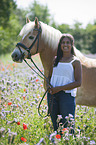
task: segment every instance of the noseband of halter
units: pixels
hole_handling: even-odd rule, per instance
[[[18,47],[22,55],[22,59],[24,59],[24,53],[22,53],[21,48],[19,47],[21,47],[27,51],[28,53],[28,58],[26,59],[30,59],[31,58],[31,54],[30,51],[36,42],[37,40],[38,42],[37,43],[37,47],[35,55],[38,51],[39,43],[39,36],[41,32],[41,26],[39,24],[39,28],[34,28],[34,30],[38,31],[38,33],[36,37],[33,42],[29,48],[23,44],[22,43],[18,43],[17,42],[16,47]]]

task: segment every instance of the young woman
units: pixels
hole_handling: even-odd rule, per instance
[[[74,39],[72,35],[68,34],[63,34],[60,40],[58,45],[57,56],[55,59],[52,73],[50,72],[49,78],[51,78],[50,81],[50,82],[52,86],[49,90],[48,95],[47,95],[49,111],[55,132],[58,128],[57,119],[57,115],[62,115],[62,118],[61,123],[65,124],[64,125],[64,127],[67,127],[68,123],[66,123],[66,118],[64,118],[70,114],[74,115],[73,116],[74,119],[75,117],[75,98],[77,90],[77,87],[80,87],[81,85],[82,72],[81,65],[80,61],[74,55],[74,47],[73,49],[74,43]]]

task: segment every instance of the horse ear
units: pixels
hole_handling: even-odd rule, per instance
[[[27,16],[26,19],[26,23],[27,23],[31,22]]]
[[[35,17],[35,27],[38,28],[39,28],[39,24],[38,19],[39,18]]]

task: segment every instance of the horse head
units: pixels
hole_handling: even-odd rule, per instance
[[[20,32],[20,34],[19,34],[22,38],[20,42],[18,43],[17,43],[16,47],[13,52],[11,56],[12,56],[13,61],[17,62],[21,62],[24,60],[22,59],[28,58],[32,57],[30,56],[35,54],[41,51],[37,48],[39,48],[39,40],[41,36],[41,29],[40,25],[38,21],[38,17],[37,19],[36,17],[34,22],[31,22],[27,17],[26,22],[26,23]]]

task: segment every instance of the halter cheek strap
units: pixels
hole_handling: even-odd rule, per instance
[[[37,40],[38,42],[37,43],[37,47],[35,55],[38,51],[39,45],[39,36],[41,32],[41,27],[40,25],[39,29],[33,29],[38,31],[38,33],[35,39],[29,48],[23,44],[19,42],[19,43],[16,44],[16,47],[18,47],[22,55],[22,53],[21,48],[19,47],[21,47],[27,51],[28,53],[28,59],[32,58],[31,57],[31,55],[30,51],[36,42]],[[23,56],[24,58],[24,53]]]

